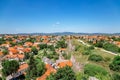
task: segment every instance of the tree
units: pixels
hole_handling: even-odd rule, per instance
[[[60,40],[62,41],[58,41],[56,47],[59,48],[67,48],[67,43],[66,45],[65,40]]]
[[[46,79],[49,80],[76,80],[75,74],[71,68],[72,67],[67,66],[66,67],[60,68],[58,69],[57,73],[53,74],[55,75],[51,75]]]
[[[0,79],[1,80],[2,80],[1,76]]]
[[[88,60],[89,60],[93,61],[98,62],[103,60],[103,57],[99,55],[93,54],[89,56]]]
[[[5,42],[4,38],[0,38],[0,45],[4,43],[5,43]]]
[[[93,50],[94,48],[94,46],[92,46],[88,47],[89,50]]]
[[[6,60],[2,62],[2,67],[3,67],[2,71],[5,76],[9,75],[16,72],[18,70],[19,66],[19,65],[18,61],[14,60],[8,61],[10,60]]]
[[[38,53],[38,51],[36,47],[32,47],[31,52],[32,50],[33,54],[37,55]]]
[[[114,44],[109,43],[105,43],[103,46],[103,48],[109,51],[116,52],[116,53],[119,52],[119,47]]]
[[[33,43],[37,40],[35,38],[31,38],[30,36],[30,38],[25,41],[27,42],[31,42]]]
[[[91,54],[91,51],[89,50],[84,51],[82,53],[83,55],[87,55]]]
[[[8,50],[6,49],[4,49],[3,52],[4,55],[8,54]]]
[[[112,62],[111,64],[110,62],[109,68],[114,71],[118,71],[119,73],[120,69],[120,56],[115,56]]]
[[[113,79],[114,80],[120,80],[120,74],[116,73],[115,73],[112,75]]]
[[[57,60],[59,58],[59,54],[58,54],[54,51],[47,53],[46,57],[49,57],[47,58]],[[44,54],[46,54],[45,52]]]
[[[48,48],[52,51],[55,51],[55,49],[53,45],[48,45],[47,48]]]
[[[53,73],[52,73],[45,79],[48,80],[55,80],[55,77]]]
[[[47,48],[47,44],[40,44],[39,46],[41,50]]]
[[[44,73],[46,69],[45,70],[45,65],[40,58],[35,58],[32,56],[31,55],[29,62],[29,67],[27,71],[26,79],[30,80],[31,79],[36,79],[36,77],[38,77],[44,74]]]
[[[25,59],[29,59],[32,54],[33,53],[25,53],[24,56],[25,54]]]
[[[103,46],[103,42],[98,42],[94,45],[97,47],[98,47],[102,48]]]

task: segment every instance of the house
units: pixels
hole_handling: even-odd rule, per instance
[[[23,52],[26,53],[27,53],[31,52],[31,48],[24,48]]]
[[[59,52],[64,53],[66,50],[66,48],[61,48],[60,47]]]
[[[11,54],[17,54],[18,52],[18,50],[14,47],[9,47],[8,50],[9,50],[9,54],[13,55]]]
[[[120,42],[119,41],[115,41],[114,44],[118,46],[119,48],[120,46]]]
[[[25,41],[24,46],[29,47],[30,47],[34,44],[31,42],[26,42]]]
[[[28,68],[29,67],[27,63],[24,63],[20,65],[18,71],[11,76],[11,74],[9,78],[9,79],[8,78],[7,76],[6,80],[7,80],[12,80],[12,79],[20,76],[21,75],[23,75]]]
[[[0,50],[0,56],[4,55],[3,54]]]
[[[6,54],[6,59],[11,60],[18,60],[16,61],[20,60],[23,61],[25,57],[24,54],[13,54],[15,55],[8,54],[7,56]]]
[[[60,61],[56,62],[58,67],[61,68],[66,67],[64,66],[68,66],[72,67],[72,62],[69,60],[62,60],[64,61]]]
[[[1,47],[5,47],[9,48],[10,45],[8,44],[2,44]]]
[[[46,80],[47,77],[52,73],[56,73],[56,71],[50,64],[46,64],[45,68],[46,66],[46,72],[40,77],[35,80]]]

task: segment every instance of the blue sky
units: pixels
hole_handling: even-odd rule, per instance
[[[26,33],[41,32],[45,32],[49,33],[52,32],[81,32],[94,33],[98,32],[105,33],[115,33],[120,32],[120,0],[0,0],[0,33]]]

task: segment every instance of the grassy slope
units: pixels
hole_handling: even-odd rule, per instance
[[[74,54],[73,54],[76,59],[76,61],[81,63],[82,64],[88,64],[86,63],[96,64],[105,68],[106,70],[107,68],[107,71],[111,72],[109,69],[109,64],[112,60],[114,57],[115,56],[106,52],[100,51],[99,49],[95,49],[91,51],[93,53],[91,54],[96,54],[100,55],[105,59],[107,58],[105,57],[110,58],[110,61],[94,62],[90,61],[88,61],[88,59],[89,55],[83,55],[81,54],[82,48],[82,47],[86,47],[85,46],[81,44],[81,43],[76,40],[73,40],[73,45],[77,46],[80,45],[81,45],[81,46],[80,50],[74,52]]]

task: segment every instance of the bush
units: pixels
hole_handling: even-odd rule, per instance
[[[93,54],[89,56],[88,60],[89,60],[93,61],[98,62],[103,60],[103,57],[99,55]]]
[[[112,59],[109,57],[105,57],[104,60],[106,62],[110,61]]]
[[[47,44],[39,44],[40,50],[47,48]]]
[[[62,41],[58,41],[56,47],[57,48],[67,48],[67,42],[66,44],[65,40],[60,40]]]
[[[120,74],[115,73],[112,75],[113,79],[114,80],[120,80]]]
[[[120,56],[116,56],[113,60],[111,64],[109,66],[110,69],[114,71],[118,71],[119,73],[120,69]]]
[[[86,66],[85,64],[84,70],[84,74],[86,74],[90,76],[94,76],[98,74],[100,74],[104,76],[106,76],[108,73],[104,68],[96,65],[91,64],[87,64]]]
[[[1,80],[2,80],[1,76],[0,79]]]
[[[114,44],[109,43],[105,43],[103,46],[103,48],[109,51],[115,52],[119,52],[119,47]]]
[[[92,50],[94,49],[94,46],[90,46],[89,49]]]
[[[71,58],[71,54],[69,53],[70,54],[64,53],[62,53],[62,56],[66,59],[70,59]]]
[[[89,51],[85,51],[81,54],[86,55],[88,55],[92,53]]]
[[[103,46],[103,42],[98,42],[94,45],[97,47],[98,47],[102,48]]]
[[[33,54],[37,55],[38,53],[38,51],[36,47],[32,47],[31,52],[32,50]]]
[[[79,45],[80,46],[75,46],[75,51],[78,51],[81,46]]]
[[[72,68],[68,66],[64,66],[66,67],[61,68],[60,67],[54,75],[52,74],[49,76],[48,76],[46,80],[76,80],[75,74],[72,69]]]

